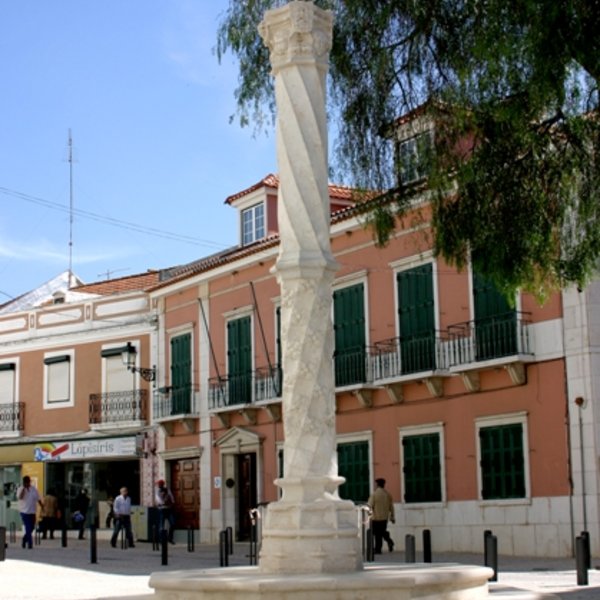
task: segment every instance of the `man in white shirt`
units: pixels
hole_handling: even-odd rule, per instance
[[[120,489],[120,494],[115,499],[113,504],[114,520],[115,518],[114,528],[110,543],[113,548],[116,547],[116,541],[121,529],[124,529],[127,539],[129,547],[135,547],[131,526],[131,499],[128,495],[128,490],[125,486]]]
[[[32,549],[33,545],[32,534],[35,526],[37,505],[43,507],[38,491],[31,483],[30,477],[26,475],[22,480],[22,484],[17,490],[18,507],[24,527],[24,536],[22,542],[22,547]]]

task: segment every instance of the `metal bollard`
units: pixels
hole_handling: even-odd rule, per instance
[[[576,561],[577,581],[577,585],[588,585],[588,571],[586,561],[586,540],[581,536],[576,537]]]
[[[431,532],[428,528],[422,531],[423,551],[423,563],[432,563],[431,538]]]
[[[168,535],[167,530],[164,528],[160,530],[161,557],[161,565],[168,565]]]
[[[415,538],[415,536],[411,534],[406,534],[405,539],[405,563],[415,563],[416,561]]]
[[[228,552],[230,555],[233,554],[233,531],[231,526],[226,527],[227,536]]]
[[[220,566],[224,567],[229,565],[228,538],[228,534],[226,530],[222,530],[219,534],[219,548]]]
[[[374,540],[372,526],[369,526],[366,532],[366,558],[365,556],[367,562],[374,562],[375,558],[374,551]]]
[[[492,568],[495,574],[488,580],[490,581],[497,581],[498,569],[497,542],[497,537],[491,534],[490,534],[485,537],[485,560],[486,558],[485,566],[488,566]]]
[[[6,527],[0,527],[0,561],[4,561],[6,557],[6,550],[7,546],[6,541]]]
[[[66,548],[67,546],[67,531],[66,524],[63,523],[62,529],[61,532],[61,547]]]
[[[585,551],[586,563],[586,567],[588,570],[591,569],[591,556],[590,537],[588,531],[582,531],[580,534],[584,541]]]
[[[9,539],[10,543],[16,543],[17,540],[16,535],[16,524],[14,521],[10,523],[9,530]]]
[[[188,527],[187,540],[187,546],[188,552],[193,552],[194,550],[194,532],[191,526]]]
[[[488,565],[488,560],[487,551],[486,540],[489,535],[493,535],[491,530],[485,530],[483,534],[484,557],[484,565]]]
[[[260,516],[258,509],[251,509],[249,513],[251,521],[250,537],[249,560],[250,565],[258,565],[258,520]]]
[[[90,564],[97,564],[97,530],[94,525],[90,525],[89,531],[90,535]]]

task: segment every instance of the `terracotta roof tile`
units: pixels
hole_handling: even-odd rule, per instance
[[[248,188],[226,198],[224,202],[226,204],[231,204],[240,198],[245,196],[262,187],[269,187],[277,189],[279,186],[279,176],[274,174],[269,174],[261,180]],[[349,187],[331,184],[329,184],[329,194],[331,198],[353,201],[355,200],[355,190]]]
[[[103,295],[109,295],[137,291],[143,291],[159,283],[160,271],[154,270],[150,270],[144,273],[113,279],[80,285],[70,289],[78,292]]]

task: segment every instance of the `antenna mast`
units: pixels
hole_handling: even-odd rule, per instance
[[[73,148],[71,130],[69,127],[68,142],[68,151],[69,173],[70,193],[69,222],[69,255],[68,278],[69,276],[68,286],[71,287],[73,274],[72,267],[73,243]]]

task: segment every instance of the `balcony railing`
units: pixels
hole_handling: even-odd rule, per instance
[[[110,392],[99,394],[91,394],[89,398],[89,420],[90,424],[113,424],[133,422],[145,422],[147,419],[147,390],[143,389],[137,389],[135,390]]]
[[[531,355],[532,351],[529,336],[529,327],[530,323],[528,313],[514,311],[504,314],[454,325],[448,328],[451,340],[449,357],[450,366],[462,365],[519,355]]]
[[[396,337],[374,343],[373,356],[373,377],[374,381],[392,379],[416,373],[444,370],[448,368],[449,356],[449,337],[447,331],[432,331],[419,335],[404,337]]]
[[[199,408],[197,405],[196,394],[191,386],[183,386],[181,387],[173,387],[161,388],[155,393],[153,403],[153,418],[158,419],[181,415],[199,415]]]
[[[7,433],[22,432],[24,429],[24,416],[25,404],[21,402],[13,402],[0,404],[0,434]]]
[[[371,383],[373,378],[372,359],[373,349],[369,347],[358,347],[335,353],[334,360],[335,387],[343,387]]]
[[[209,378],[209,406],[211,410],[275,399],[281,396],[282,378],[281,367],[265,367],[243,374]]]

